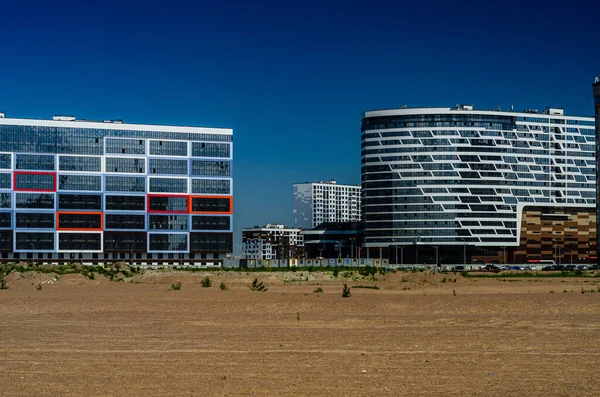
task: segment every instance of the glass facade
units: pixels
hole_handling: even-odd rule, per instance
[[[600,138],[600,75],[595,80],[593,87],[594,104],[595,124],[595,137],[597,142]],[[595,172],[596,176],[596,202],[600,203],[600,173],[599,169],[600,155],[600,146],[597,145],[595,149],[596,157],[596,168]],[[596,225],[599,225],[600,217],[600,211],[596,210],[596,218],[597,222]],[[600,240],[600,233],[597,233],[597,247],[599,246]],[[600,259],[597,258],[597,264],[600,264]]]
[[[170,259],[176,252],[180,260],[192,260],[207,264],[220,262],[218,253],[230,252],[232,244],[218,243],[207,237],[200,250],[190,251],[190,230],[206,231],[203,235],[210,236],[212,231],[219,231],[219,236],[231,236],[231,186],[232,130],[189,127],[131,125],[120,122],[88,122],[59,120],[45,121],[0,118],[0,251],[9,253],[7,259],[19,258],[18,253],[37,251],[40,257],[59,260],[87,258],[100,261],[128,258],[133,251],[137,259],[152,262],[161,258]],[[226,216],[192,215],[205,212],[209,214],[227,212]],[[202,252],[202,258],[196,257],[195,252]],[[220,198],[211,195],[227,195]]]
[[[396,246],[441,245],[499,247],[519,245],[518,213],[526,205],[595,207],[595,138],[589,125],[590,118],[564,116],[561,109],[551,114],[540,114],[462,109],[395,109],[365,113],[362,123],[362,208],[364,225],[365,246],[386,248]],[[462,253],[456,260],[462,264]]]

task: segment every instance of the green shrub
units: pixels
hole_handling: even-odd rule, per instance
[[[319,287],[317,288],[312,292],[317,293],[323,293],[323,291],[322,287]]]
[[[95,273],[93,272],[91,272],[88,277],[89,277],[90,280],[95,280]]]
[[[347,297],[351,297],[351,293],[350,288],[346,285],[348,284],[344,284],[342,295],[342,297],[347,298]]]
[[[219,287],[221,291],[222,290],[229,290],[229,289],[226,285],[225,283],[221,282]]]
[[[181,282],[178,281],[178,282],[172,284],[171,286],[171,290],[180,290],[181,288]]]
[[[36,290],[42,290],[42,285],[41,284],[37,284],[36,286]]]
[[[268,290],[263,283],[264,282],[259,282],[257,278],[255,278],[253,282],[249,287],[252,291],[258,291],[265,292]]]
[[[0,280],[0,290],[4,290],[8,289],[6,281],[2,278]]]
[[[336,267],[333,271],[333,275],[336,279],[338,277],[339,271]]]
[[[207,276],[201,280],[201,283],[202,287],[208,288],[212,287],[212,282],[208,276]]]

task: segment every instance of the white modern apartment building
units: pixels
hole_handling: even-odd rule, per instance
[[[333,179],[328,182],[324,181],[299,183],[293,185],[294,201],[294,226],[303,229],[311,229],[325,222],[356,222],[361,220],[361,185],[348,185],[338,184]]]
[[[268,224],[263,227],[246,228],[242,229],[242,255],[244,259],[281,259],[298,258],[301,253],[303,245],[303,237],[300,233],[301,229],[295,228],[288,228],[281,224]]]
[[[487,255],[520,247],[537,258],[549,257],[557,244],[569,247],[579,244],[581,252],[591,258],[591,247],[584,247],[576,232],[566,228],[564,234],[552,236],[544,227],[548,219],[559,217],[552,208],[570,208],[570,215],[562,212],[565,222],[573,218],[573,211],[594,211],[596,203],[596,171],[594,117],[566,116],[562,108],[550,108],[520,112],[495,110],[474,110],[472,106],[457,106],[453,108],[408,108],[368,111],[364,113],[362,121],[362,190],[363,197],[364,247],[394,251],[397,245],[410,261],[422,262],[425,255],[440,263],[439,255],[461,264],[468,253]],[[541,223],[528,225],[532,231],[530,237],[521,239],[524,208],[541,211]],[[595,225],[589,225],[589,232],[595,234]],[[539,238],[547,232],[549,237]]]

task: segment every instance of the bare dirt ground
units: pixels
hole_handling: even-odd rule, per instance
[[[7,275],[9,290],[0,290],[0,396],[104,396],[229,395],[270,396],[275,395],[400,396],[437,395],[444,396],[600,396],[600,293],[580,292],[599,289],[600,278],[530,279],[466,279],[458,274],[395,273],[371,281],[352,275],[336,279],[329,274],[301,272],[277,273],[241,273],[223,272],[197,273],[148,271],[125,282],[110,282],[100,276],[91,281],[81,275],[66,275],[49,285],[53,275],[31,273]],[[341,298],[342,283],[350,285],[378,285],[379,290],[352,288],[352,298]],[[247,287],[256,276],[270,287],[267,292],[253,292]],[[207,274],[213,281],[213,288],[203,288],[198,282]],[[182,281],[180,291],[170,290],[171,282]],[[219,290],[219,282],[226,282],[229,291]],[[320,286],[324,293],[312,292]]]

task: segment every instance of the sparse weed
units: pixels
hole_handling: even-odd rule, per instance
[[[221,282],[219,287],[221,291],[222,290],[229,290],[229,289],[224,282]]]
[[[323,293],[323,288],[321,287],[316,288],[313,292],[316,293]]]
[[[347,297],[351,297],[351,293],[350,288],[346,285],[348,284],[344,284],[342,295],[342,297],[347,298]]]
[[[207,276],[201,280],[201,283],[202,287],[208,288],[212,287],[212,283],[211,279]]]
[[[249,287],[252,291],[257,291],[266,292],[268,289],[261,280],[261,282],[260,283],[256,277],[253,282]]]
[[[181,289],[181,282],[178,281],[178,282],[172,284],[171,286],[171,290],[175,290],[177,291]]]

